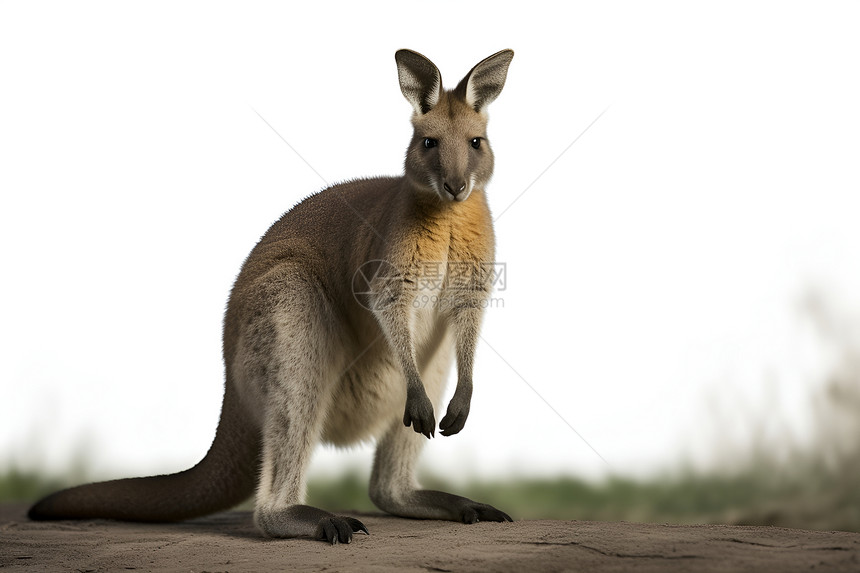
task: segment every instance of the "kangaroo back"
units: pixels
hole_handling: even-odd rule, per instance
[[[228,381],[216,436],[209,451],[202,461],[190,469],[175,474],[115,480],[84,485],[60,491],[44,498],[31,508],[28,515],[35,520],[104,518],[130,521],[159,522],[179,521],[230,508],[249,497],[254,491],[259,450],[259,431],[248,424],[249,417],[243,411]]]

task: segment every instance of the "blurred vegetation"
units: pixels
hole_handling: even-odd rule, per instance
[[[566,519],[646,522],[769,525],[811,529],[860,531],[860,329],[860,320],[847,324],[842,315],[827,308],[820,297],[810,296],[804,303],[804,313],[831,352],[831,362],[826,379],[815,382],[810,402],[813,413],[813,436],[807,444],[778,448],[773,444],[752,440],[719,469],[680,472],[644,480],[616,477],[597,483],[569,477],[473,483],[458,488],[433,475],[422,477],[423,486],[453,492],[500,507],[517,519]],[[314,479],[310,483],[308,503],[332,510],[376,511],[367,494],[367,481],[354,472],[337,479]],[[72,482],[88,481],[79,471],[65,480],[49,479],[36,472],[23,472],[12,469],[0,475],[0,501],[31,501]],[[78,461],[77,469],[86,465]]]
[[[70,480],[58,478],[49,478],[37,472],[24,471],[12,468],[0,475],[0,502],[29,501],[34,501],[40,497],[58,489],[70,485]]]
[[[570,477],[491,482],[477,482],[458,487],[432,476],[425,476],[422,482],[426,487],[453,492],[502,508],[516,519],[563,519],[691,524],[695,523],[769,525],[810,529],[860,531],[860,473],[828,472],[821,466],[810,474],[775,472],[763,467],[729,476],[713,476],[692,474],[670,478],[642,480],[616,478],[594,483]],[[367,496],[367,481],[352,472],[338,479],[316,479],[309,483],[308,503],[331,510],[366,512],[377,511]],[[0,477],[0,502],[17,501],[31,502],[46,494],[72,484],[35,474],[10,471]],[[252,508],[250,501],[243,509]]]

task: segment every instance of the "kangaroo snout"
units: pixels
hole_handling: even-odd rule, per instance
[[[443,184],[444,189],[453,195],[456,195],[465,190],[466,184],[464,180],[463,182],[452,185],[447,182]]]
[[[465,199],[468,194],[466,190],[467,185],[465,180],[455,180],[451,182],[447,181],[443,183],[443,188],[453,199],[461,201]]]
[[[444,189],[447,193],[450,199],[459,202],[465,201],[470,195],[473,187],[464,180],[461,181],[453,184],[448,182],[443,183]]]

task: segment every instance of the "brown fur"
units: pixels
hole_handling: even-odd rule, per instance
[[[500,92],[513,52],[503,51],[479,63],[452,93],[443,91],[436,66],[417,53],[401,50],[396,54],[402,91],[415,110],[403,177],[357,180],[333,186],[300,202],[271,227],[247,258],[231,292],[224,324],[225,402],[215,442],[203,462],[181,474],[92,484],[53,494],[33,507],[30,514],[35,519],[106,517],[119,519],[156,521],[184,519],[225,508],[250,494],[256,482],[256,523],[266,535],[277,537],[309,536],[348,543],[355,531],[366,531],[360,522],[304,505],[304,474],[314,445],[322,441],[343,445],[375,438],[379,439],[371,483],[371,497],[380,508],[401,516],[475,521],[511,519],[495,508],[446,493],[418,489],[413,470],[424,439],[435,435],[435,416],[454,355],[457,363],[457,388],[439,427],[443,436],[458,433],[466,422],[472,391],[472,365],[483,309],[491,289],[490,277],[479,272],[494,260],[494,235],[485,189],[493,170],[493,154],[487,138],[485,106]],[[356,282],[367,275],[369,288],[356,292]],[[455,272],[456,268],[474,269],[472,273]]]

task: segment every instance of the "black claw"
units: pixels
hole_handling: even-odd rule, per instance
[[[353,532],[356,533],[361,532],[367,535],[370,535],[367,529],[362,522],[354,518],[348,517],[347,516],[346,520],[350,526]]]
[[[342,521],[338,520],[336,527],[338,531],[338,538],[339,542],[348,544],[351,543],[352,537],[352,528],[350,524],[344,520]]]
[[[478,522],[513,522],[513,519],[507,514],[489,505],[469,501],[468,505],[462,508],[460,516],[463,523],[470,524]]]
[[[506,522],[504,521],[512,522],[513,520],[505,513],[492,507],[488,507],[483,513],[482,511],[481,519],[485,521]]]
[[[337,533],[336,529],[329,519],[322,524],[322,531],[320,537],[324,540],[328,542],[333,545],[337,543]]]
[[[332,516],[323,520],[320,525],[320,531],[319,538],[330,543],[332,545],[336,545],[340,543],[350,544],[353,539],[353,532],[360,532],[370,535],[363,523],[356,519],[348,517]]]
[[[447,436],[453,435],[459,433],[463,428],[465,424],[465,420],[462,420],[458,418],[458,419],[445,425],[444,428],[440,423],[440,427],[442,430],[442,435]]]
[[[448,413],[440,424],[440,428],[442,431],[442,435],[447,436],[453,435],[460,432],[465,425],[466,419],[467,416],[461,413],[455,415]]]

